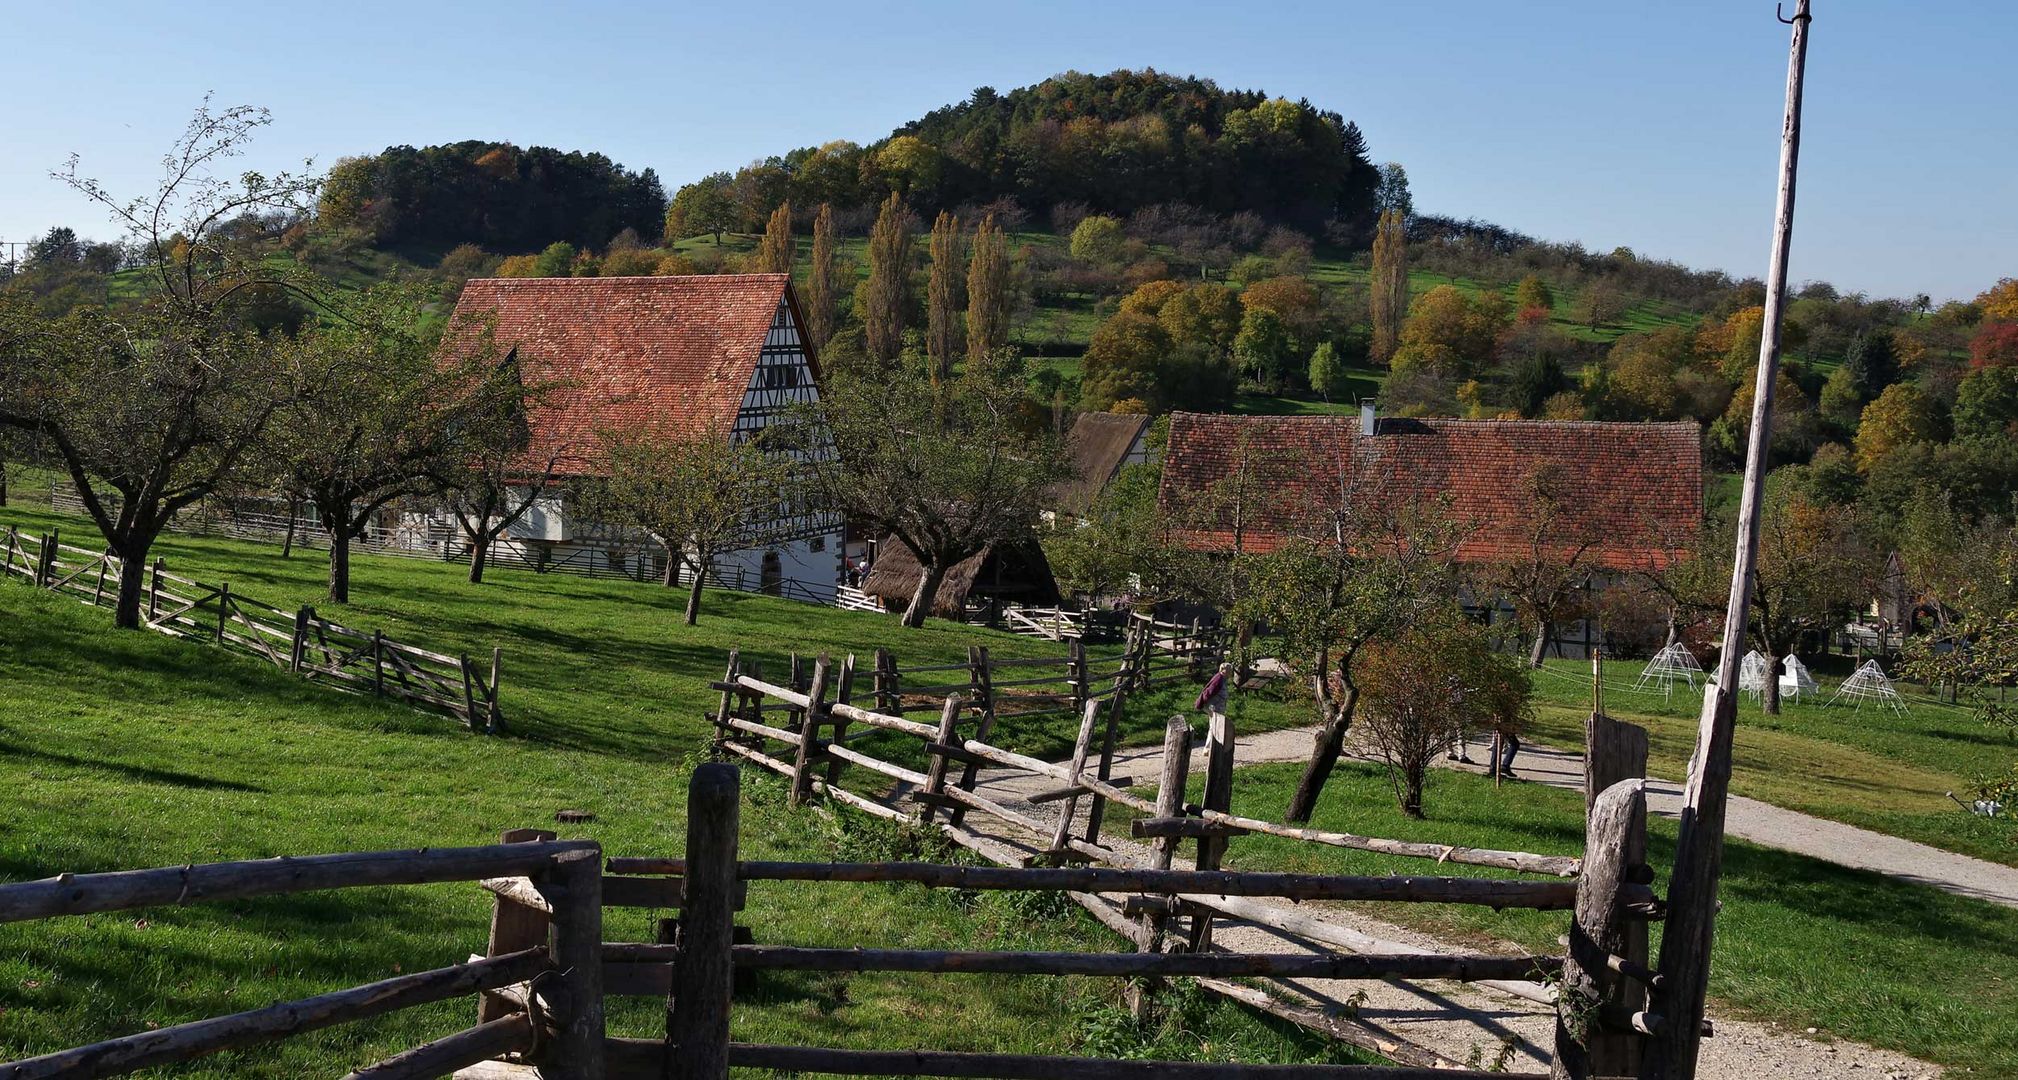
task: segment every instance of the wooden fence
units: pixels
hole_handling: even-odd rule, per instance
[[[1629,951],[1656,906],[1643,879],[1643,781],[1627,779],[1604,790],[1594,802],[1585,861],[1575,881],[1445,877],[1366,877],[1172,868],[1170,857],[1183,830],[1154,828],[1157,855],[1149,865],[1116,865],[1116,852],[1102,849],[1098,865],[1042,867],[889,862],[843,863],[740,861],[739,772],[727,764],[699,767],[690,781],[685,851],[677,856],[604,859],[593,841],[558,841],[550,831],[513,830],[496,846],[296,857],[77,875],[0,886],[0,923],[357,887],[475,880],[494,901],[486,952],[454,964],[265,1008],[131,1034],[0,1065],[0,1080],[113,1077],[460,996],[478,994],[474,1025],[348,1074],[347,1080],[416,1080],[423,1077],[724,1080],[732,1067],[853,1075],[1216,1080],[1414,1080],[1520,1075],[1475,1070],[1427,1053],[1382,1044],[1395,1066],[1292,1066],[1130,1061],[909,1048],[871,1051],[730,1041],[737,970],[894,971],[964,975],[1099,976],[1155,981],[1181,977],[1330,1034],[1351,1033],[1356,1022],[1282,1002],[1233,978],[1517,980],[1542,976],[1563,987],[1554,1076],[1630,1075],[1634,1067],[1610,1053],[1636,1049],[1640,1031],[1659,1029],[1659,1016],[1634,1006],[1635,987],[1661,984]],[[1094,909],[1136,946],[1129,952],[998,952],[765,945],[735,923],[751,882],[798,882],[825,889],[854,882],[909,883],[935,888],[1054,891],[1120,900],[1119,914],[1103,903]],[[1576,912],[1567,956],[1337,951],[1254,953],[1212,948],[1209,918],[1234,915],[1310,940],[1301,915],[1271,921],[1262,898],[1475,904]],[[611,1038],[605,1028],[606,998],[642,995],[666,1000],[665,1037]],[[1179,812],[1189,728],[1171,723],[1153,820],[1210,821]],[[675,910],[648,943],[604,941],[604,908]],[[1082,777],[1076,786],[1097,794],[1104,785]],[[883,817],[904,813],[865,799]]]
[[[348,1074],[350,1080],[434,1077],[505,1053],[538,1053],[544,1077],[591,1080],[604,1076],[602,910],[605,905],[648,898],[603,895],[600,848],[593,842],[547,840],[488,846],[312,856],[72,875],[0,886],[0,923],[358,887],[472,881],[505,888],[523,881],[548,909],[541,937],[511,950],[255,1010],[148,1030],[0,1065],[0,1080],[81,1080],[125,1074],[463,996],[534,1003]]]
[[[1152,779],[1113,776],[1118,729],[1129,686],[1145,684],[1128,654],[1108,693],[1086,696],[1070,760],[1046,762],[990,743],[992,724],[986,714],[968,737],[960,728],[969,710],[965,687],[943,687],[937,724],[907,718],[900,709],[862,707],[853,700],[854,664],[818,660],[802,690],[773,684],[741,668],[732,654],[716,719],[719,749],[788,778],[794,803],[818,794],[870,814],[931,825],[995,860],[1025,866],[1077,863],[1119,868],[1078,879],[1081,893],[1111,885],[1162,894],[1129,898],[1114,925],[1145,951],[1210,952],[1215,917],[1241,918],[1324,949],[1365,947],[1367,938],[1319,919],[1254,901],[1254,894],[1221,887],[1218,874],[1230,838],[1255,833],[1449,864],[1492,867],[1556,880],[1385,877],[1323,887],[1296,898],[1369,899],[1576,910],[1568,955],[1546,970],[1557,987],[1545,989],[1487,964],[1465,969],[1501,989],[1556,1004],[1562,1017],[1557,1042],[1559,1076],[1616,1075],[1635,1072],[1644,1036],[1662,1023],[1644,993],[1659,980],[1647,968],[1645,921],[1662,916],[1645,859],[1645,731],[1593,714],[1588,788],[1594,795],[1584,859],[1420,842],[1295,827],[1230,813],[1236,742],[1228,714],[1214,710],[1206,731],[1204,795],[1196,804],[1185,802],[1193,733],[1183,717],[1170,718],[1153,795],[1130,790]],[[927,764],[922,769],[864,752],[850,730],[887,732],[916,739]],[[1013,806],[976,788],[982,766],[1042,779],[1046,786]],[[1169,874],[1181,840],[1196,840],[1195,878],[1165,877],[1169,890],[1119,885],[1134,873]],[[1130,833],[1150,843],[1147,861],[1104,835],[1104,812],[1113,803],[1138,813]],[[1256,1005],[1251,989],[1208,980],[1207,987]],[[876,791],[851,790],[845,780],[867,774]],[[969,813],[985,815],[996,832],[966,826]],[[1018,838],[1022,852],[995,842],[1005,833]],[[1095,915],[1112,916],[1111,907],[1089,904]],[[1338,1035],[1338,1025],[1314,1025]]]
[[[291,613],[234,592],[228,582],[210,585],[168,572],[162,559],[151,565],[141,614],[144,626],[172,636],[205,641],[261,659],[282,669],[350,691],[395,699],[456,717],[475,732],[500,732],[504,721],[499,699],[503,651],[494,646],[487,669],[467,655],[451,656],[386,637],[382,631],[364,632],[329,620],[307,605]],[[0,577],[14,577],[102,608],[116,603],[120,563],[110,551],[97,552],[62,543],[56,531],[38,538],[23,536],[10,526],[0,549]]]

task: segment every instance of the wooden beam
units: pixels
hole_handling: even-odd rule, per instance
[[[38,881],[0,885],[0,923],[164,905],[177,905],[351,887],[466,881],[535,874],[549,867],[555,859],[570,852],[599,850],[592,840],[303,856],[76,875],[66,874]]]
[[[343,1080],[429,1080],[486,1060],[532,1048],[535,1037],[526,1014],[516,1014],[482,1024],[403,1052],[376,1064],[349,1073]]]
[[[473,962],[399,976],[362,986],[246,1012],[171,1026],[14,1062],[0,1067],[4,1080],[79,1080],[120,1075],[149,1067],[183,1061],[219,1051],[272,1040],[527,980],[552,967],[544,949],[532,949]]]

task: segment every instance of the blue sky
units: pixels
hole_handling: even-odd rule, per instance
[[[982,84],[1006,90],[1059,71],[1151,66],[1315,102],[1359,122],[1377,159],[1404,163],[1421,210],[1494,220],[1533,234],[1756,275],[1764,274],[1787,43],[1769,0],[1251,3],[727,4],[516,3],[187,4],[0,2],[10,102],[0,134],[0,240],[23,240],[57,222],[109,237],[103,217],[46,176],[73,151],[116,192],[146,191],[160,155],[206,90],[221,104],[265,104],[276,116],[246,164],[259,168],[471,137],[601,151],[631,167],[654,166],[669,186],[769,154],[838,137],[867,141]],[[1792,277],[1883,295],[1967,296],[2018,270],[2017,3],[1817,0]]]

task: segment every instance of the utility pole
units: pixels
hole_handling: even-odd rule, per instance
[[[1773,390],[1778,372],[1799,149],[1802,85],[1810,21],[1810,0],[1799,0],[1793,18],[1780,17],[1792,30],[1778,190],[1760,349],[1731,584],[1724,624],[1724,640],[1715,680],[1706,693],[1682,808],[1659,966],[1665,982],[1653,1008],[1663,1018],[1649,1044],[1640,1075],[1647,1080],[1692,1080],[1696,1073],[1719,884],[1741,658],[1755,571],[1761,504],[1769,448]]]

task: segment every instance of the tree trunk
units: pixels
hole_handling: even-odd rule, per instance
[[[296,532],[296,519],[298,515],[298,500],[290,499],[287,512],[288,516],[284,538],[282,554],[283,559],[290,558]]]
[[[1311,758],[1307,764],[1285,816],[1288,823],[1299,824],[1307,823],[1314,811],[1315,803],[1342,753],[1343,741],[1350,729],[1355,714],[1358,694],[1357,687],[1348,681],[1345,685],[1343,700],[1330,718],[1316,734]]]
[[[678,584],[678,574],[681,563],[681,554],[671,546],[665,546],[666,561],[661,583],[663,588],[672,589]]]
[[[115,607],[115,626],[124,629],[139,629],[142,625],[142,604],[146,591],[149,567],[145,548],[137,554],[121,555],[117,601]]]
[[[8,488],[8,469],[4,458],[0,458],[0,507],[7,507],[9,495]]]
[[[480,534],[470,537],[470,556],[468,580],[472,584],[481,583],[487,563],[488,548],[492,540]]]
[[[1422,762],[1416,762],[1405,767],[1405,792],[1401,807],[1405,816],[1418,819],[1423,818],[1423,793],[1427,764]]]
[[[921,574],[913,595],[901,621],[902,626],[913,628],[922,627],[934,604],[939,586],[943,578],[944,570],[935,563],[921,561]]]
[[[1779,673],[1780,661],[1778,657],[1769,653],[1766,658],[1767,669],[1761,695],[1764,713],[1771,715],[1779,715],[1781,711],[1780,686]]]
[[[1540,619],[1538,625],[1529,658],[1529,667],[1539,669],[1543,667],[1550,635],[1551,623],[1546,619]]]
[[[705,576],[702,572],[696,571],[690,586],[684,614],[684,623],[689,626],[696,625],[700,608]]]
[[[341,604],[348,602],[350,570],[350,532],[345,527],[330,528],[330,545],[328,588],[327,598],[330,602]]]

